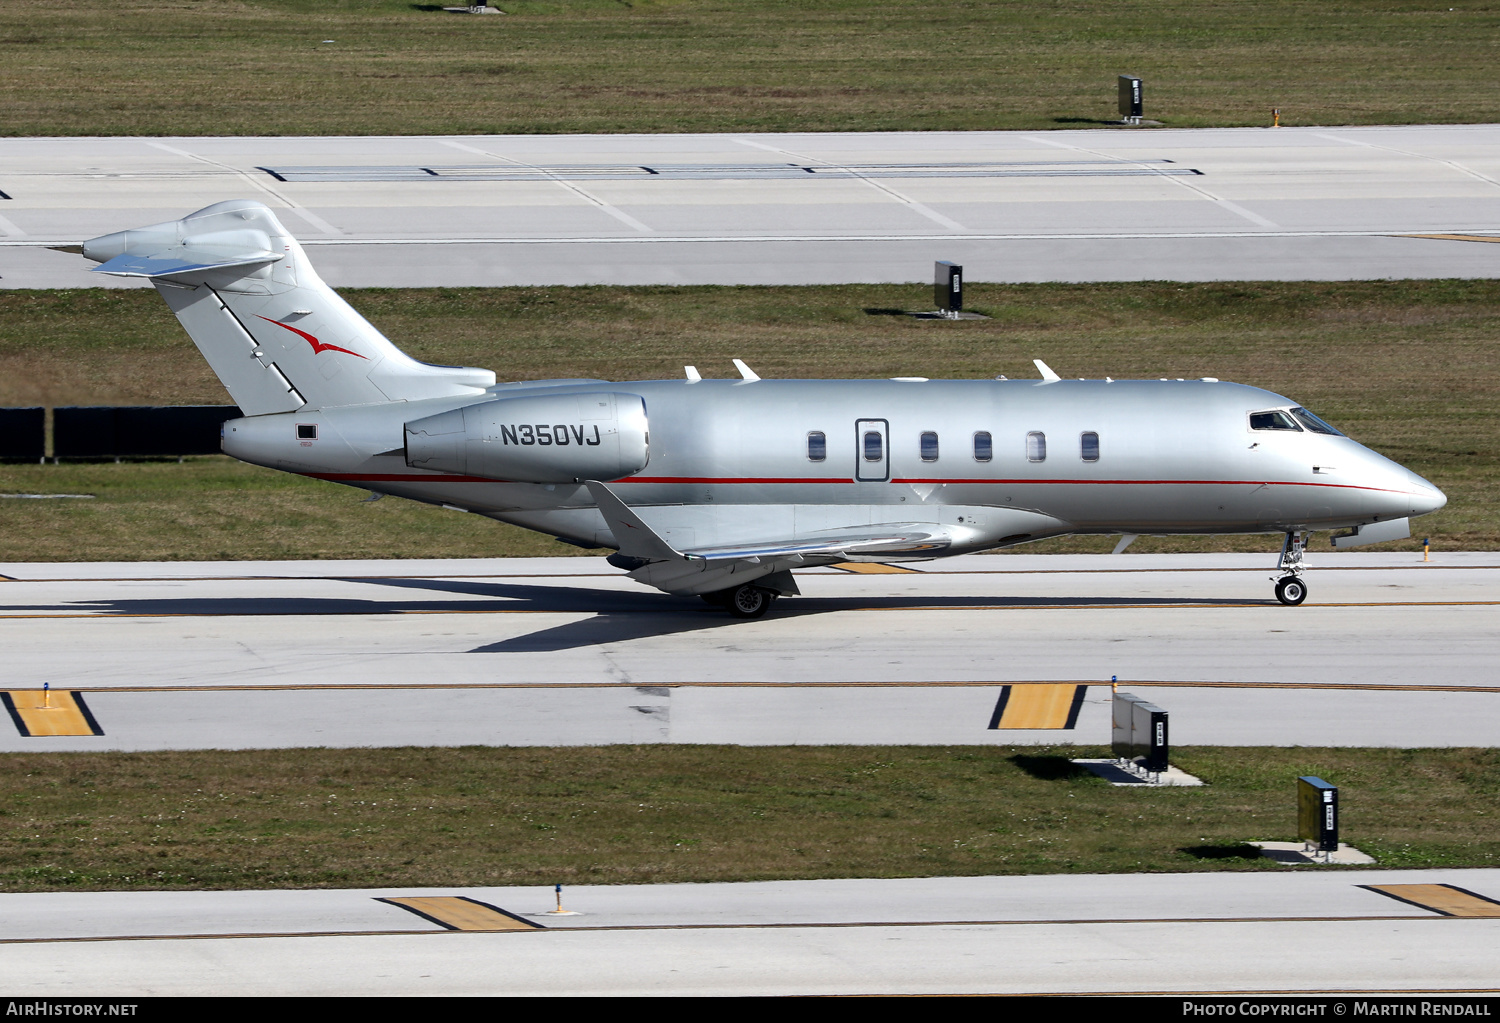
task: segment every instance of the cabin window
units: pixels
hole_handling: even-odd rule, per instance
[[[821,431],[808,432],[807,439],[807,456],[810,461],[819,462],[825,460],[827,455],[826,435]]]
[[[1298,407],[1291,409],[1291,414],[1303,427],[1315,433],[1339,436],[1343,436],[1342,433],[1305,408]]]
[[[982,431],[974,433],[974,457],[976,461],[985,462],[991,461],[993,456],[993,448],[992,437],[989,432]]]
[[[296,429],[298,440],[313,440],[317,439],[317,424],[297,424]]]
[[[1095,432],[1083,432],[1081,436],[1081,457],[1084,462],[1095,462],[1099,460],[1099,435]]]
[[[921,434],[920,443],[921,459],[926,462],[936,462],[939,456],[938,435],[936,432],[928,431]]]
[[[1041,432],[1028,432],[1026,439],[1026,454],[1029,462],[1043,462],[1046,457],[1046,443],[1045,434]]]
[[[1298,432],[1302,432],[1300,427],[1287,412],[1278,410],[1272,411],[1250,413],[1250,429],[1255,430],[1274,430]]]
[[[883,460],[883,437],[879,431],[866,431],[863,436],[863,456],[866,461],[873,462],[879,462]]]

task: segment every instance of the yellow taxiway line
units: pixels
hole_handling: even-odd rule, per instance
[[[500,608],[464,609],[449,608],[438,610],[397,609],[347,610],[320,612],[302,609],[282,612],[186,612],[120,613],[105,611],[7,614],[0,608],[0,620],[71,619],[108,619],[112,620],[191,618],[324,617],[350,617],[446,615],[597,615],[598,611],[572,609]],[[868,611],[873,612],[954,611],[1103,611],[1189,609],[1234,609],[1279,607],[1276,601],[1255,599],[1235,602],[1151,603],[1045,603],[934,605],[917,604],[895,607],[876,607],[860,606],[833,609],[822,613]],[[1458,601],[1322,602],[1304,607],[1301,613],[1328,608],[1383,608],[1500,606],[1500,600]],[[643,609],[617,613],[640,614],[687,614],[680,609]],[[693,609],[704,615],[718,614],[714,609]],[[1034,598],[1041,600],[1066,598]]]

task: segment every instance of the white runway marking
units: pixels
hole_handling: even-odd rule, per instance
[[[1107,743],[1110,677],[1172,710],[1174,742],[1230,745],[1492,745],[1499,734],[1500,554],[1454,554],[1425,565],[1418,555],[1310,554],[1310,603],[1286,609],[1269,597],[1269,555],[971,556],[924,564],[918,572],[879,574],[816,570],[798,573],[804,596],[785,600],[767,619],[741,623],[692,599],[649,592],[593,558],[423,562],[0,566],[0,574],[27,581],[0,583],[0,639],[7,651],[7,688],[81,690],[105,734],[88,737],[0,735],[0,749],[123,749],[495,743],[533,745],[621,742],[838,743]],[[988,726],[1003,685],[1060,681],[1089,685],[1074,730],[990,730]]]
[[[0,287],[134,286],[89,275],[81,258],[44,248],[171,218],[214,201],[263,194],[299,212],[319,250],[319,273],[336,286],[472,286],[534,284],[765,284],[927,281],[934,258],[962,262],[970,281],[1211,280],[1493,277],[1493,260],[1485,248],[1412,235],[1482,236],[1500,231],[1500,124],[1321,129],[1085,130],[1022,132],[348,138],[10,139],[0,182],[9,237],[0,246]],[[453,164],[460,152],[516,174],[490,174]]]
[[[1435,870],[935,878],[568,887],[565,898],[579,916],[549,918],[551,887],[0,894],[0,983],[16,996],[69,995],[106,990],[115,995],[689,994],[913,994],[1115,992],[1492,992],[1500,921],[1449,917],[1361,886],[1446,884],[1487,898],[1500,890],[1495,870]],[[473,900],[544,927],[490,933],[449,930],[382,900]]]

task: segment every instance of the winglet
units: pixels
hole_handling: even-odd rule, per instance
[[[1034,359],[1033,362],[1041,374],[1044,382],[1055,382],[1061,379],[1059,375],[1049,367],[1046,363],[1039,359]]]
[[[602,482],[590,480],[585,483],[616,540],[622,554],[651,561],[672,560],[689,560],[664,540]]]

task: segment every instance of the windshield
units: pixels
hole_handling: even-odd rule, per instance
[[[1305,408],[1298,407],[1291,409],[1291,413],[1307,430],[1317,433],[1338,436],[1344,436],[1339,431]]]
[[[1301,428],[1286,411],[1274,410],[1270,411],[1250,413],[1250,426],[1252,430],[1281,430],[1297,432],[1301,432]]]

